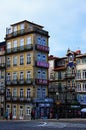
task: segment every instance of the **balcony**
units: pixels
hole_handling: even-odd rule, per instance
[[[6,53],[8,54],[12,54],[22,52],[30,50],[34,49],[33,48],[33,44],[27,44],[23,46],[16,47],[8,49],[7,49]]]
[[[48,85],[49,83],[49,81],[45,79],[35,79],[36,84],[39,85]]]
[[[48,34],[48,32],[44,30],[40,29],[36,27],[32,27],[34,28],[28,28],[16,31],[17,32],[13,32],[11,33],[6,35],[6,39],[8,39],[20,36],[28,34],[35,33],[41,34],[49,37]]]
[[[18,80],[20,85],[25,83],[25,80],[24,79],[20,79]]]
[[[66,79],[70,79],[75,78],[76,74],[74,73],[68,73],[64,75],[65,80]]]
[[[6,80],[6,85],[11,85],[12,81],[11,83],[11,80]]]
[[[32,79],[26,79],[26,84],[32,84]]]
[[[28,79],[16,79],[10,80],[6,80],[6,85],[13,85],[11,86],[16,85],[31,85],[33,82],[32,78]]]
[[[32,98],[30,97],[26,97],[22,96],[24,97],[14,96],[6,96],[6,101],[11,102],[22,103],[20,102],[27,103],[32,101]]]
[[[16,79],[14,79],[14,81],[13,79],[11,83],[14,85],[18,84],[18,80]]]
[[[5,90],[4,89],[0,89],[0,94],[4,94]]]
[[[36,46],[35,46],[37,50],[43,51],[49,53],[49,47],[47,46],[36,44]]]
[[[40,61],[36,61],[35,63],[37,67],[49,68],[49,63],[47,62]]]

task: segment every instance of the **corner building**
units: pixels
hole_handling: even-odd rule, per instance
[[[11,25],[9,29],[8,27],[6,30],[6,111],[8,111],[8,113],[12,112],[13,118],[14,119],[26,119],[30,118],[31,110],[34,109],[36,110],[38,108],[38,115],[40,115],[39,105],[48,95],[48,66],[49,68],[48,59],[49,48],[48,45],[48,40],[49,36],[47,31],[43,30],[43,26],[38,25],[34,23],[25,20]]]

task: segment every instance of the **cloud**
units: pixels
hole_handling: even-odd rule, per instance
[[[61,55],[69,46],[71,50],[72,49],[75,49],[75,46],[77,49],[77,46],[81,46],[80,43],[83,42],[82,47],[82,49],[84,45],[86,40],[85,36],[85,32],[86,33],[84,28],[86,28],[86,0],[45,0],[4,0],[0,2],[1,7],[0,8],[0,12],[2,12],[0,15],[0,31],[1,37],[4,37],[5,33],[5,30],[9,25],[22,20],[26,19],[30,21],[32,21],[36,23],[44,26],[47,31],[48,29],[50,36],[50,48],[52,48],[50,52],[52,54],[56,54],[61,52]]]

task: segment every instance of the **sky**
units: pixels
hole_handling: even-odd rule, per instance
[[[34,23],[44,26],[44,30],[46,30],[48,31],[50,36],[49,41],[50,52],[49,55],[53,55],[59,57],[65,56],[67,52],[67,50],[69,47],[72,51],[81,50],[82,53],[86,53],[86,0],[2,0],[0,3],[0,41],[1,43],[4,39],[6,34],[6,27],[10,27],[10,25],[20,21],[27,20]]]

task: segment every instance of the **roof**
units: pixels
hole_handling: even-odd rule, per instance
[[[0,42],[0,46],[5,46],[6,44],[6,42],[4,41],[2,42]]]
[[[85,54],[77,55],[76,58],[86,57],[86,52]]]
[[[29,21],[25,20],[18,22],[11,25],[12,26],[16,26],[14,25],[20,24],[26,22],[33,25],[38,26],[41,28],[43,28],[43,26],[39,25]]]
[[[56,57],[52,55],[48,56],[48,59],[51,60],[59,59],[59,57]]]

